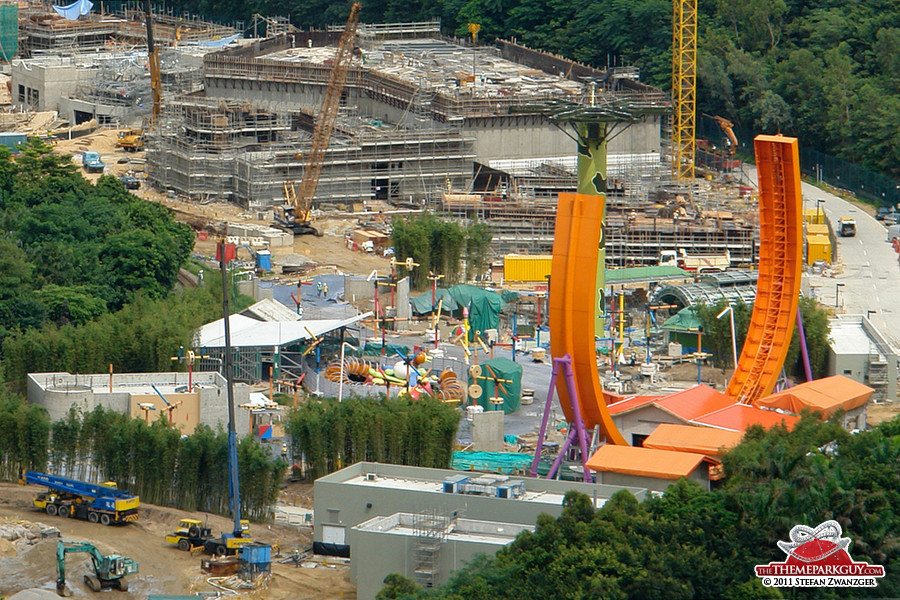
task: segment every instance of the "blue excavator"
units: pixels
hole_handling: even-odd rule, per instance
[[[65,567],[66,555],[72,553],[86,553],[90,555],[94,574],[84,574],[84,582],[92,591],[97,592],[106,589],[128,590],[128,583],[125,577],[130,574],[138,572],[138,563],[132,559],[116,555],[103,556],[94,545],[86,542],[76,542],[59,540],[57,544],[57,560],[58,578],[56,584],[57,593],[62,596],[71,596],[72,594],[66,587],[66,571]]]

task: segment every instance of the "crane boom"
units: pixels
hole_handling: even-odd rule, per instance
[[[148,62],[150,73],[153,102],[152,113],[154,123],[158,117],[160,111],[161,93],[161,79],[159,55],[158,51],[154,42],[152,22],[152,13],[150,0],[143,0],[143,5],[145,13],[145,20],[147,32]]]
[[[316,190],[331,136],[334,130],[341,96],[351,61],[361,7],[361,3],[357,2],[352,5],[347,23],[339,41],[330,77],[325,92],[324,98],[315,122],[311,147],[300,188],[294,200],[295,216],[309,211]]]

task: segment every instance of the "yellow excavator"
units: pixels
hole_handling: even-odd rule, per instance
[[[126,151],[133,152],[137,152],[143,149],[143,143],[144,141],[142,128],[132,128],[120,132],[118,138],[116,145]]]

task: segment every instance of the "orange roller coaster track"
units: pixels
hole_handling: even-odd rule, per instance
[[[798,142],[795,138],[759,135],[754,140],[759,185],[760,241],[759,271],[756,298],[747,335],[738,364],[726,390],[726,394],[742,403],[751,403],[771,393],[781,372],[795,324],[799,297],[802,262],[802,201]]]
[[[597,314],[603,314],[604,307],[595,307],[596,278],[605,201],[602,196],[571,193],[561,193],[559,197],[552,267],[551,290],[549,296],[549,314],[552,356],[557,357],[570,356],[585,429],[599,428],[599,439],[612,443],[628,445],[614,424],[607,409],[598,375],[594,329]],[[569,424],[574,420],[566,386],[558,385],[557,390],[562,408]]]

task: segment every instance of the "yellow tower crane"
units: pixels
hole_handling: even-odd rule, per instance
[[[695,175],[696,127],[697,26],[697,0],[673,0],[674,11],[673,20],[673,60],[672,83],[673,115],[672,139],[673,147],[673,172],[677,180],[691,180]]]

